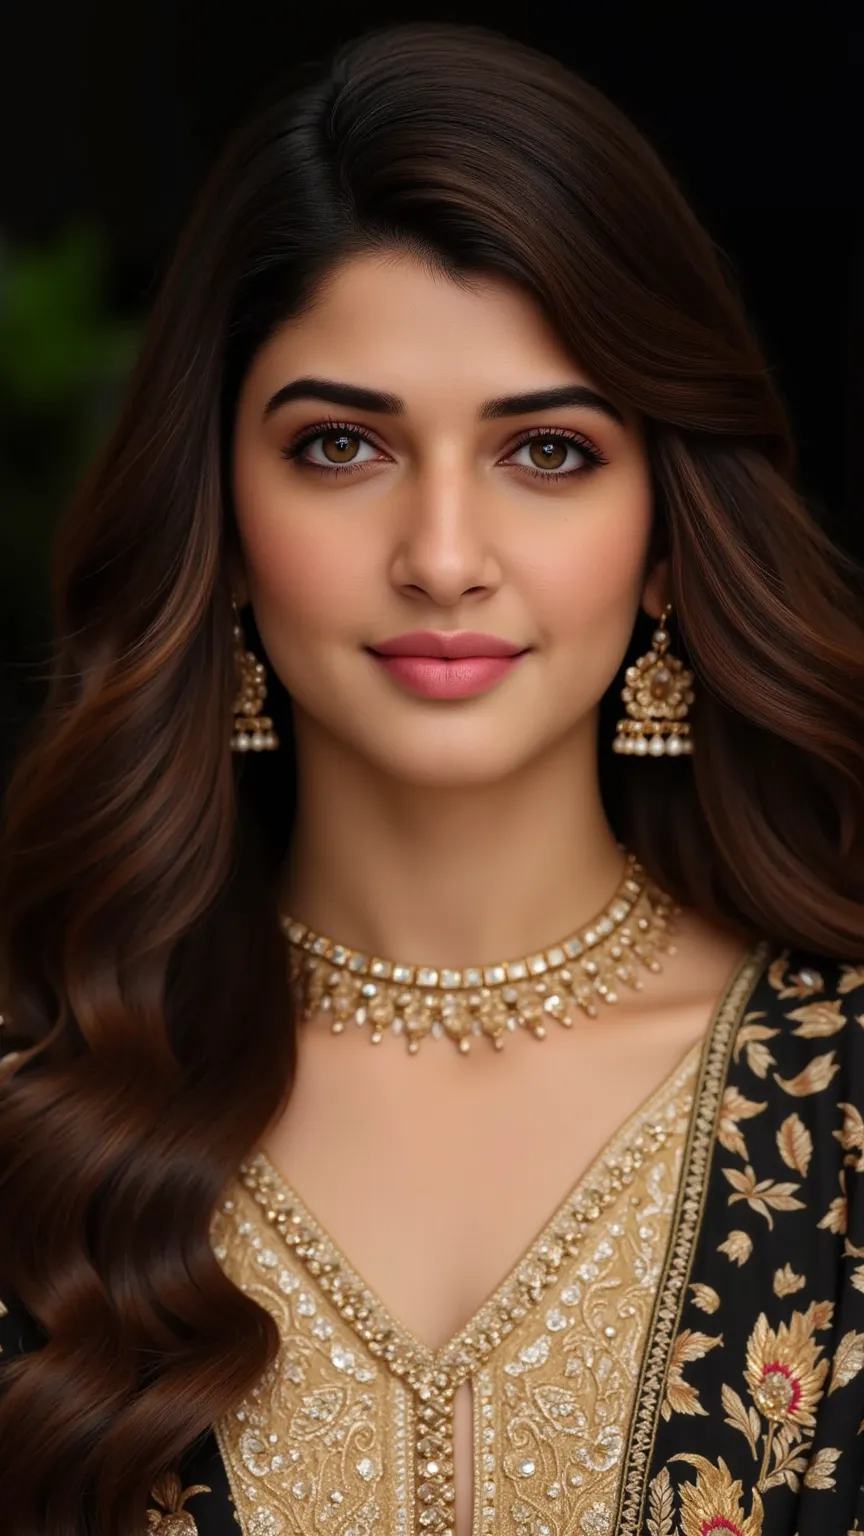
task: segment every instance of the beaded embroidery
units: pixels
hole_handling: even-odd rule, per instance
[[[570,1192],[516,1265],[463,1329],[438,1351],[426,1347],[392,1316],[263,1152],[248,1158],[213,1220],[214,1251],[231,1278],[276,1316],[282,1341],[279,1359],[236,1412],[216,1432],[246,1536],[329,1531],[344,1536],[454,1536],[453,1402],[457,1388],[470,1378],[474,1392],[474,1536],[551,1536],[566,1529],[587,1536],[611,1536],[627,1427],[674,1203],[699,1057],[695,1046],[677,1071],[625,1125]]]

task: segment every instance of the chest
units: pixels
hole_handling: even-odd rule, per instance
[[[517,1262],[612,1137],[620,1133],[682,1061],[706,1027],[704,1006],[677,1009],[651,1031],[625,1017],[574,1038],[573,1033],[541,1042],[517,1039],[509,1064],[489,1053],[475,1064],[456,1057],[430,1063],[417,1059],[385,1061],[363,1041],[350,1042],[354,1052],[338,1060],[342,1040],[328,1055],[309,1053],[301,1066],[289,1110],[261,1144],[273,1164],[285,1174],[361,1274],[414,1335],[430,1347],[440,1347],[462,1327]]]
[[[752,1536],[821,1536],[826,1529],[864,1529],[860,1427],[864,1413],[864,1298],[857,1261],[864,1252],[864,1206],[858,1185],[861,1065],[855,994],[864,974],[783,956],[763,973],[764,946],[744,968],[712,1025],[690,1108],[654,1102],[617,1134],[536,1240],[455,1337],[432,1349],[391,1312],[265,1156],[251,1159],[218,1215],[215,1253],[236,1283],[275,1313],[281,1342],[279,1359],[216,1430],[241,1530],[373,1532],[414,1536],[534,1536],[544,1531],[626,1536],[721,1528]]]
[[[220,1425],[220,1445],[242,1513],[244,1502],[260,1517],[263,1502],[293,1530],[368,1530],[481,1536],[488,1531],[520,1533],[527,1501],[568,1522],[549,1529],[579,1529],[578,1519],[612,1517],[638,1369],[674,1203],[690,1097],[689,1068],[668,1085],[625,1136],[618,1136],[571,1192],[520,1259],[452,1338],[430,1349],[396,1318],[265,1156],[255,1158],[221,1212],[216,1251],[233,1280],[274,1312],[282,1341],[280,1360],[234,1418]]]

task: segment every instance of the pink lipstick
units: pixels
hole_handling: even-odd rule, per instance
[[[416,694],[427,698],[458,699],[475,696],[485,691],[512,670],[528,649],[494,636],[468,631],[452,632],[416,631],[381,642],[368,649],[375,660],[399,682]]]

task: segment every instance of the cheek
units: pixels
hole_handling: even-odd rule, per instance
[[[550,639],[560,643],[594,641],[599,645],[627,645],[644,584],[644,565],[651,525],[651,499],[644,486],[636,482],[627,497],[605,498],[592,507],[585,507],[545,546],[536,541],[533,550],[525,549],[522,569],[534,595],[535,610]]]
[[[238,528],[250,586],[263,640],[265,627],[273,635],[328,633],[356,609],[358,597],[368,586],[369,577],[356,541],[346,540],[346,520],[336,512],[304,505],[302,491],[289,494],[276,475],[258,465],[238,464],[234,480]]]
[[[354,552],[347,559],[344,533],[337,539],[286,522],[278,537],[250,552],[250,573],[257,608],[285,633],[328,636],[344,632],[358,606],[364,589],[368,591],[368,578]]]
[[[627,495],[605,496],[592,506],[580,506],[579,513],[544,550],[536,540],[533,555],[527,550],[523,568],[524,590],[535,615],[538,631],[549,650],[550,667],[547,702],[556,714],[580,714],[602,698],[619,674],[633,631],[643,591],[645,558],[652,520],[651,492],[637,480],[628,487]]]

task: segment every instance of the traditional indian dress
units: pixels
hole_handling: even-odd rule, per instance
[[[760,940],[750,946],[720,998],[705,1036],[608,1142],[472,1320],[444,1348],[430,1350],[391,1314],[284,1176],[257,1149],[238,1170],[212,1215],[212,1246],[227,1276],[275,1316],[282,1340],[278,1358],[249,1393],[151,1489],[147,1519],[155,1536],[453,1536],[452,1398],[466,1380],[473,1388],[474,1536],[841,1536],[864,1527],[864,1168],[864,966]],[[0,1327],[1,1360],[45,1343],[36,1320],[8,1294]]]

